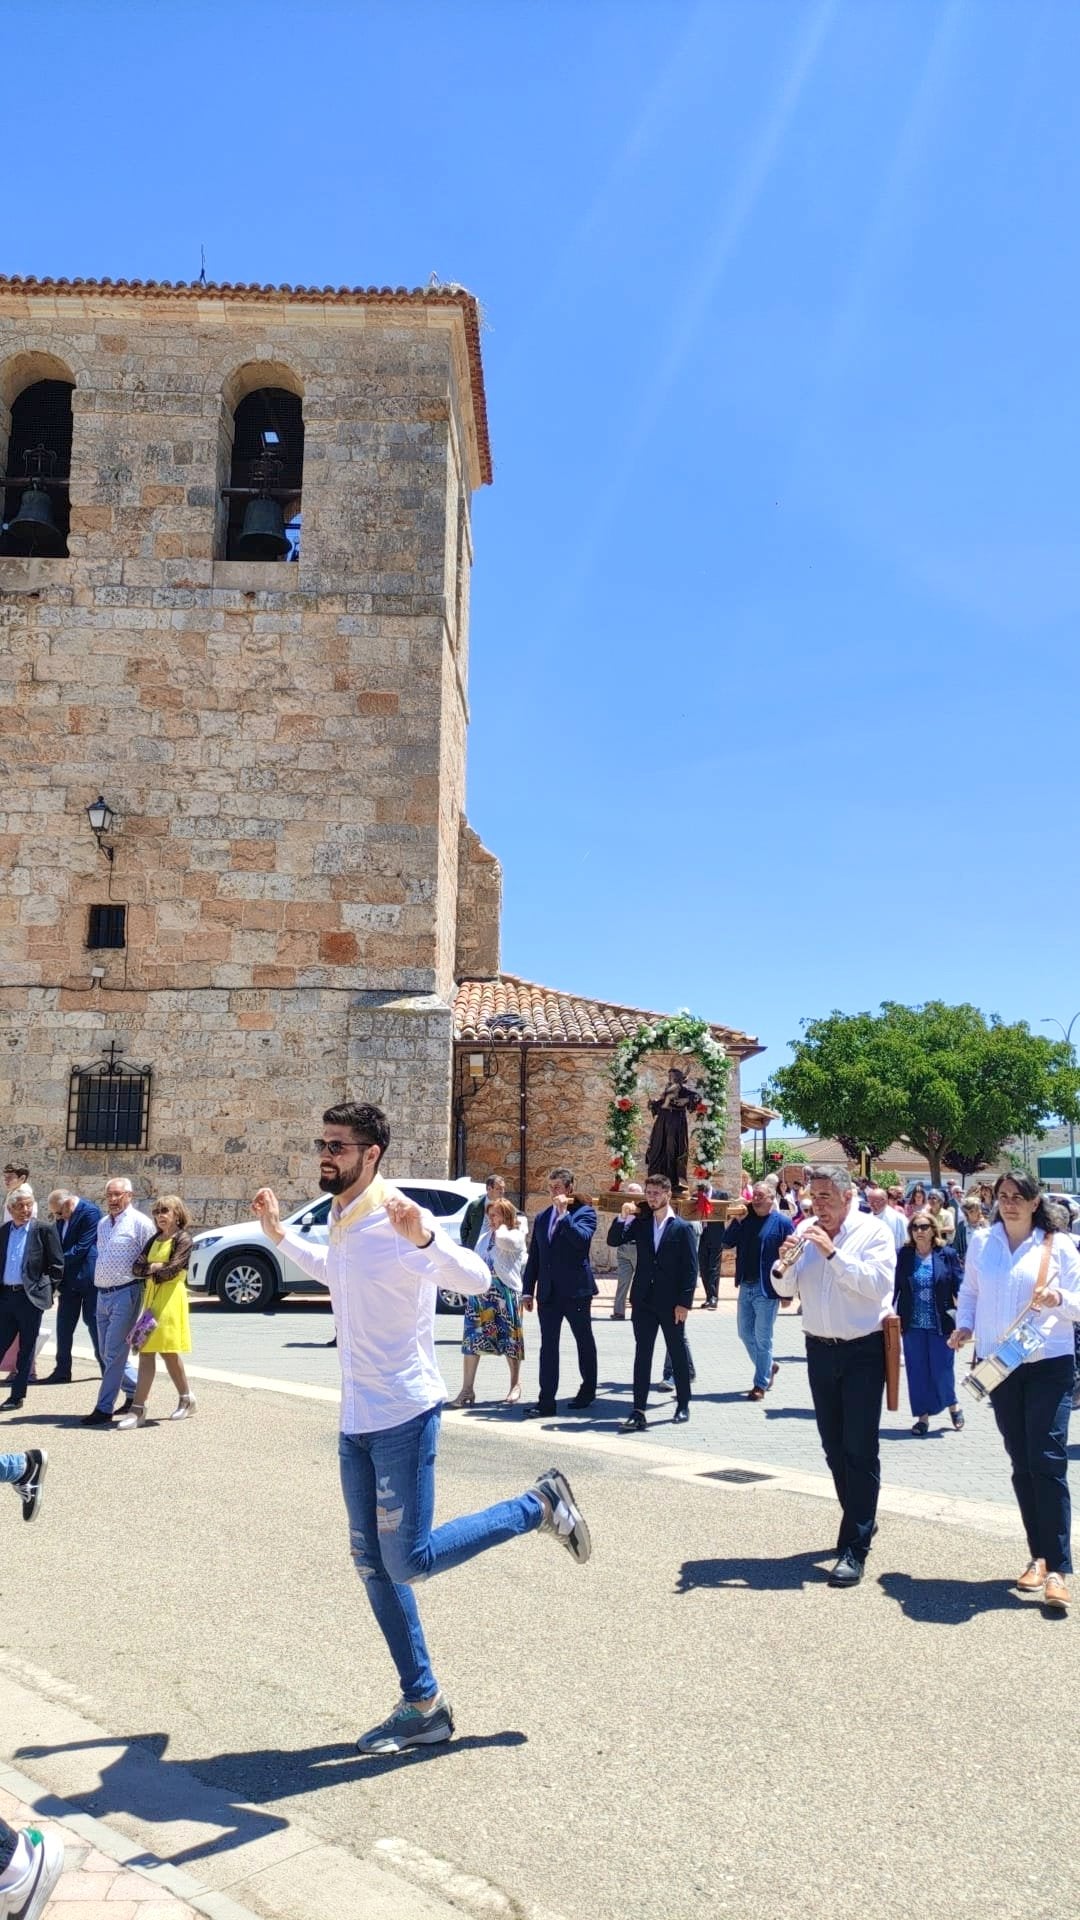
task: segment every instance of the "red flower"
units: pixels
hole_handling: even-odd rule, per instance
[[[611,1167],[618,1170],[622,1164],[622,1159],[621,1155],[616,1155],[611,1158],[610,1163]]]
[[[706,1104],[703,1102],[699,1102],[694,1109],[695,1114],[704,1114],[707,1110]]]
[[[708,1179],[710,1170],[706,1166],[696,1165],[693,1170],[695,1178],[700,1179]]]
[[[631,1110],[633,1104],[631,1099],[626,1096],[621,1096],[616,1100],[615,1104],[618,1110],[623,1112]]]

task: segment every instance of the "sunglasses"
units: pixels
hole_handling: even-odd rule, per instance
[[[915,1233],[934,1231],[932,1223],[926,1222],[911,1222],[911,1231]]]
[[[365,1149],[377,1143],[365,1140],[345,1141],[316,1138],[313,1144],[317,1153],[336,1159],[355,1149]]]

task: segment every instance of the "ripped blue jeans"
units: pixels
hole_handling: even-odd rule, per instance
[[[339,1434],[340,1475],[349,1524],[351,1555],[398,1672],[403,1697],[409,1701],[429,1699],[437,1690],[413,1588],[414,1584],[462,1563],[493,1546],[539,1528],[544,1506],[532,1491],[433,1529],[435,1470],[441,1409],[437,1406],[394,1428],[367,1434]]]

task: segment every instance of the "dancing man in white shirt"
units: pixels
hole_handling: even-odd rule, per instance
[[[548,1531],[582,1565],[591,1555],[590,1535],[564,1474],[553,1468],[539,1477],[529,1492],[433,1528],[436,1450],[445,1389],[434,1353],[434,1318],[438,1286],[478,1295],[490,1289],[490,1271],[476,1254],[453,1243],[430,1216],[383,1179],[378,1171],[391,1136],[385,1114],[375,1105],[345,1102],[323,1112],[324,1136],[316,1140],[322,1191],[333,1194],[328,1247],[282,1228],[277,1197],[263,1187],[252,1204],[265,1232],[307,1275],[329,1286],[337,1331],[342,1379],[340,1468],[353,1560],[399,1674],[402,1698],[396,1710],[356,1742],[362,1754],[383,1754],[449,1740],[455,1731],[452,1711],[434,1676],[412,1584],[466,1561],[493,1546],[534,1530]]]
[[[793,1250],[801,1239],[804,1250],[785,1276],[773,1270],[772,1282],[776,1293],[791,1294],[797,1287],[802,1303],[809,1381],[819,1433],[842,1510],[835,1563],[828,1584],[847,1588],[860,1582],[875,1526],[880,1483],[879,1428],[885,1380],[884,1347],[881,1324],[892,1307],[896,1254],[892,1233],[882,1221],[859,1210],[849,1172],[841,1166],[817,1165],[808,1170],[815,1217],[785,1244]]]

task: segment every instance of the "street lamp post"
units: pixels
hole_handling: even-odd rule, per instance
[[[1077,1170],[1074,1125],[1070,1118],[1069,1124],[1070,1178],[1070,1190],[1075,1197],[1077,1190]],[[1070,1051],[1071,1062],[1075,1066],[1071,1037],[1073,1027],[1080,1016],[1080,1010],[1072,1016],[1067,1028],[1057,1019],[1044,1019],[1039,1023],[1056,1025],[1062,1031]]]

